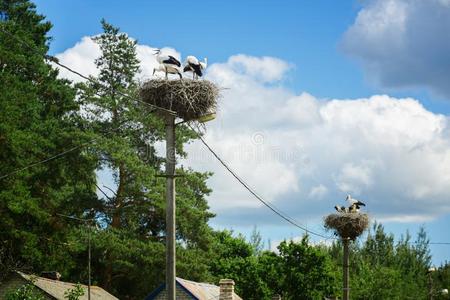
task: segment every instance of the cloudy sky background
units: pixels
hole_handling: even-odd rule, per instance
[[[446,229],[450,226],[450,123],[450,0],[393,0],[347,1],[331,4],[327,1],[287,1],[282,6],[275,1],[251,2],[238,5],[202,2],[195,7],[184,7],[182,2],[176,2],[178,9],[168,18],[164,12],[171,7],[162,3],[151,5],[138,1],[131,8],[118,1],[68,1],[64,7],[57,0],[37,1],[39,11],[44,14],[54,23],[52,51],[62,62],[85,74],[97,74],[93,62],[100,50],[88,37],[101,33],[99,20],[103,17],[139,41],[138,56],[142,63],[140,78],[149,78],[156,63],[152,49],[157,46],[167,53],[183,58],[187,55],[208,56],[210,64],[205,77],[224,88],[217,119],[207,124],[206,140],[259,194],[308,228],[322,233],[322,217],[332,211],[335,204],[343,204],[347,192],[364,201],[370,214],[398,236],[408,230],[413,234],[424,224],[433,242],[450,242],[450,237]],[[275,216],[237,183],[200,143],[195,142],[187,147],[189,158],[181,163],[199,170],[213,171],[214,175],[209,182],[214,191],[209,198],[209,204],[217,216],[211,223],[217,228],[232,228],[247,235],[256,224],[266,240],[277,241],[298,236],[303,233]],[[450,259],[449,246],[432,245],[435,264]],[[61,75],[74,80],[80,79],[62,70]]]

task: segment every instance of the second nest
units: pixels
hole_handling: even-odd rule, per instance
[[[210,113],[215,113],[217,105],[217,100],[219,96],[219,88],[211,82],[206,80],[168,80],[154,79],[144,83],[140,89],[140,96],[143,101],[156,106],[169,110],[174,111],[178,116],[186,121],[193,120]]]
[[[369,217],[367,214],[357,213],[335,213],[327,216],[324,221],[325,223],[325,228],[332,230],[339,236],[344,239],[349,239],[354,240],[364,232],[368,228],[369,224]]]

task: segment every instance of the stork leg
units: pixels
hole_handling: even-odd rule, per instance
[[[165,79],[168,80],[168,73],[166,69],[165,74]]]
[[[182,75],[178,70],[177,72],[180,78],[180,81],[182,79]]]

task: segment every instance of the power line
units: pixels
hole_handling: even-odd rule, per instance
[[[8,177],[20,172],[28,169],[38,165],[46,163],[61,157],[80,148],[87,146],[92,144],[96,139],[91,139],[91,140],[87,142],[77,146],[75,146],[67,150],[61,152],[45,159],[30,164],[21,168],[19,168],[13,171],[6,174],[0,176],[0,180],[1,180]],[[113,129],[108,132],[104,132],[100,134],[106,134],[116,131],[117,131],[117,129]],[[100,135],[101,136],[97,138],[103,137],[104,136]]]
[[[80,77],[96,85],[105,87],[102,84],[96,81],[92,78],[81,73],[59,62],[59,61],[56,57],[42,53],[37,49],[8,31],[0,25],[0,29],[6,34],[20,43],[33,52],[41,56],[45,59],[54,63],[59,66]],[[115,91],[115,92],[126,98],[142,103],[157,110],[176,116],[176,112],[159,106],[148,103],[139,99],[134,98],[129,95],[118,90]],[[96,95],[102,96],[97,91]]]
[[[97,82],[93,79],[59,62],[57,58],[46,54],[43,54],[37,49],[8,31],[2,26],[0,26],[0,30],[23,45],[30,50],[35,53],[63,68],[76,75],[84,79],[89,81],[95,85],[103,86]],[[83,147],[90,143],[84,143],[86,144],[79,145],[50,157],[18,169],[6,174],[0,176],[0,180],[35,166],[51,161],[71,152]],[[176,114],[175,112],[143,101],[132,97],[120,91],[115,91],[119,94],[125,97],[139,102],[161,111],[172,114]],[[100,96],[98,92],[96,94]]]
[[[92,144],[96,139],[101,138],[106,136],[104,135],[120,130],[116,128],[115,129],[111,129],[108,131],[100,132],[98,137],[94,138],[90,140],[89,141],[77,146],[75,146],[67,150],[61,152],[45,159],[30,164],[24,167],[20,168],[17,169],[9,173],[0,176],[0,180],[13,175],[20,172],[33,167],[37,165],[43,164],[63,156],[78,149]]]
[[[297,224],[295,220],[287,215],[287,214],[282,212],[282,211],[266,201],[260,196],[241,178],[226,164],[224,160],[220,158],[216,152],[212,149],[198,132],[189,124],[188,125],[196,134],[200,140],[205,146],[213,155],[232,175],[234,177],[254,196],[267,207],[276,214],[291,224],[303,230],[308,233],[327,239],[333,239],[338,240],[334,237],[327,237],[318,233],[312,231],[308,229],[301,225]],[[450,242],[429,242],[428,245],[450,245]],[[411,243],[417,244],[417,242],[408,242]]]
[[[214,151],[197,131],[189,124],[188,125],[196,134],[200,140],[204,145],[213,155],[226,169],[232,176],[252,194],[256,199],[262,203],[274,213],[292,225],[303,230],[307,233],[309,233],[325,239],[337,239],[333,237],[328,237],[310,230],[303,226],[298,224],[297,222],[272,204],[266,201],[260,196],[241,178],[232,170],[224,160],[220,158],[218,154]]]
[[[72,216],[62,214],[58,213],[55,214],[58,215],[58,216],[66,218],[75,220],[85,222],[93,222],[96,220],[94,219],[84,219]]]
[[[197,131],[188,124],[188,125],[197,135],[201,141],[221,164],[258,200],[276,214],[291,224],[303,230],[308,233],[327,239],[337,239],[333,237],[327,237],[325,236],[310,230],[305,227],[298,224],[290,217],[274,206],[274,205],[267,202],[260,196],[241,178],[218,156]],[[51,55],[43,54],[35,48],[13,34],[11,33],[1,26],[0,29],[5,33],[35,53],[74,74],[96,85],[103,86],[91,78],[59,62],[57,58]],[[4,175],[0,176],[0,180],[22,171],[40,164],[42,164],[58,158],[88,144],[89,143],[85,143],[38,162],[29,165]],[[137,101],[155,109],[174,115],[176,115],[176,112],[143,101],[132,97],[127,94],[120,91],[115,91],[119,94],[132,100]],[[450,243],[444,242],[431,242],[428,244],[437,245],[450,245]],[[102,193],[103,191],[99,188]]]
[[[95,183],[95,185],[97,188],[108,200],[113,201],[113,199],[109,196],[108,196],[104,190],[99,187],[97,183]]]
[[[90,143],[84,143],[84,144],[76,146],[72,148],[57,154],[53,156],[37,162],[31,164],[21,168],[15,170],[9,173],[0,176],[0,180],[25,170],[44,163],[51,161],[76,150],[89,144]]]

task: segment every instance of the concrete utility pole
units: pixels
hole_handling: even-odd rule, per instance
[[[92,228],[89,224],[88,226],[88,300],[91,300],[91,232]]]
[[[175,213],[176,209],[175,198],[175,125],[175,116],[173,115],[167,114],[165,118],[166,140],[166,209],[166,278],[167,300],[176,300],[176,260],[175,237]]]
[[[343,300],[349,300],[349,296],[350,292],[349,287],[349,244],[350,240],[348,238],[344,238],[342,239],[343,243]]]

